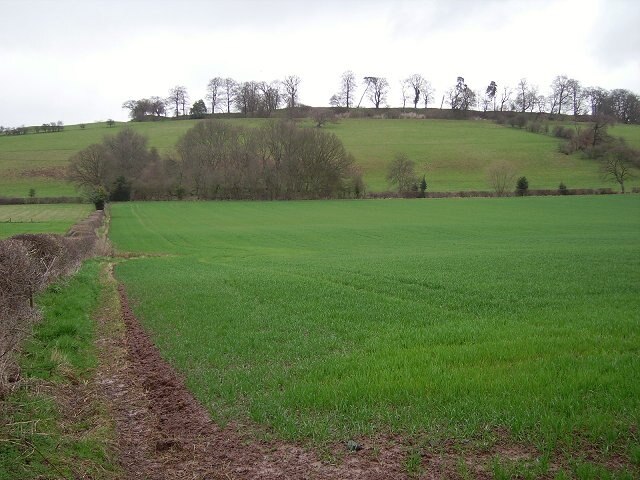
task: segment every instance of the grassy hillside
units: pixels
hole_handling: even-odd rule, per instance
[[[282,436],[336,441],[382,431],[421,435],[435,443],[440,439],[467,441],[502,431],[547,453],[562,446],[571,456],[590,445],[594,452],[618,452],[625,457],[640,449],[633,437],[640,413],[639,353],[640,269],[640,196],[289,202],[186,202],[117,204],[113,208],[111,236],[118,250],[169,255],[135,259],[118,265],[116,275],[125,282],[139,314],[165,356],[186,375],[187,384],[217,419],[248,418],[271,427]]]
[[[570,188],[590,188],[615,185],[603,181],[595,162],[582,159],[579,155],[566,156],[557,152],[558,140],[549,136],[535,134],[485,121],[346,119],[323,127],[339,136],[361,166],[370,191],[381,191],[389,189],[385,177],[386,167],[397,153],[404,152],[417,162],[420,175],[426,174],[430,190],[435,191],[488,189],[485,178],[485,169],[493,160],[506,160],[512,162],[518,174],[527,176],[531,188],[556,188],[561,180]],[[29,188],[35,188],[37,196],[75,195],[75,189],[64,181],[64,169],[71,155],[90,144],[101,141],[104,135],[115,133],[126,125],[149,137],[149,143],[163,152],[171,150],[180,136],[197,121],[196,120],[120,124],[108,129],[105,124],[88,124],[84,130],[76,126],[67,126],[63,132],[12,137],[0,136],[0,196],[27,196]],[[640,126],[619,125],[612,129],[612,134],[623,136],[633,145],[640,147]],[[269,121],[261,119],[230,119],[226,121],[253,126]],[[629,186],[640,185],[640,175]],[[310,126],[311,122],[305,120],[303,124]]]

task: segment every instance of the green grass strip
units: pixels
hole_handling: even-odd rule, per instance
[[[54,284],[37,299],[43,313],[43,320],[35,326],[32,337],[25,344],[19,360],[22,378],[20,386],[0,405],[2,421],[0,425],[0,480],[47,478],[79,478],[80,472],[90,478],[112,478],[114,469],[105,444],[111,430],[109,423],[101,420],[105,416],[87,385],[97,364],[96,351],[94,345],[94,323],[90,315],[97,307],[100,293],[100,262],[90,261],[71,279]],[[89,401],[75,407],[66,394],[73,391],[86,395]],[[61,404],[65,404],[66,416]]]

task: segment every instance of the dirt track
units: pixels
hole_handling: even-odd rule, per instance
[[[188,391],[179,375],[161,357],[158,351],[131,311],[124,287],[118,286],[124,329],[108,322],[118,323],[118,319],[102,318],[100,345],[101,366],[98,376],[98,383],[106,404],[110,409],[116,425],[119,457],[125,478],[175,479],[260,478],[376,479],[405,478],[407,474],[404,464],[404,449],[401,444],[381,450],[366,447],[358,452],[344,454],[339,464],[333,465],[319,459],[317,454],[291,444],[258,441],[249,435],[238,433],[238,427],[230,425],[222,429],[212,422],[207,412]],[[347,447],[335,446],[346,451]]]

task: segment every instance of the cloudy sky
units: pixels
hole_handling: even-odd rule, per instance
[[[388,102],[392,106],[401,104],[400,80],[418,72],[433,83],[438,106],[443,93],[462,75],[473,89],[483,90],[492,79],[500,86],[514,85],[524,76],[544,93],[555,75],[565,74],[586,84],[640,91],[640,2],[633,0],[448,0],[437,1],[349,0],[238,0],[234,1],[90,0],[21,1],[0,0],[0,126],[19,126],[61,120],[66,124],[112,119],[125,120],[127,113],[120,105],[129,98],[165,96],[173,85],[185,85],[192,100],[204,98],[207,81],[216,75],[241,80],[276,80],[292,73],[301,77],[300,102],[315,106],[327,105],[331,95],[337,91],[341,72],[352,69],[359,79],[367,75],[387,77],[391,87]]]

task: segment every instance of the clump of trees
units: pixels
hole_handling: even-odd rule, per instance
[[[178,141],[176,165],[179,169],[182,186],[196,198],[221,199],[238,199],[242,198],[269,199],[346,197],[357,196],[362,190],[361,176],[355,167],[353,158],[335,135],[313,128],[301,128],[292,122],[283,121],[270,123],[259,129],[240,128],[221,121],[210,120],[196,125]]]
[[[354,160],[335,135],[316,128],[302,128],[289,121],[272,122],[260,128],[243,128],[218,120],[209,120],[197,124],[185,133],[177,143],[175,153],[161,158],[155,150],[148,148],[146,138],[126,128],[113,136],[107,136],[102,143],[91,145],[71,157],[68,177],[91,198],[103,190],[111,201],[124,201],[132,199],[152,199],[193,197],[201,199],[279,199],[302,198],[357,197],[365,193],[361,174],[354,164]]]
[[[608,127],[614,122],[613,118],[605,115],[596,115],[588,128],[577,128],[573,129],[559,126],[554,129],[555,136],[567,139],[559,148],[562,153],[571,154],[578,151],[586,158],[594,159],[599,161],[603,179],[613,181],[619,184],[621,191],[625,193],[625,182],[632,177],[632,167],[640,168],[640,151],[629,146],[623,138],[615,138],[608,134]]]
[[[0,134],[12,136],[19,135],[23,135],[27,134],[31,132],[36,133],[47,133],[60,132],[64,130],[64,124],[62,121],[47,123],[31,127],[22,126],[18,127],[4,127],[0,126]]]
[[[153,97],[134,100],[128,100],[121,105],[125,109],[129,110],[129,115],[132,120],[141,121],[149,117],[156,119],[166,115],[166,100],[156,96],[151,96]]]
[[[80,151],[71,157],[68,169],[68,178],[80,188],[98,207],[99,192],[107,192],[107,198],[115,191],[118,196],[117,200],[129,200],[136,191],[140,195],[158,180],[154,177],[159,173],[160,158],[156,150],[147,146],[147,138],[135,132],[130,128],[126,128],[114,135],[105,136],[103,142],[91,145]],[[125,187],[127,192],[122,192]]]

